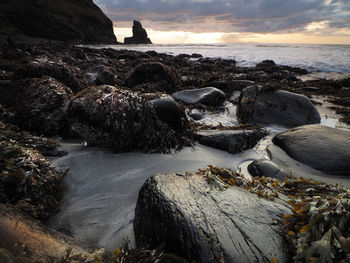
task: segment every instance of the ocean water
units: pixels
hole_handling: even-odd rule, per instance
[[[160,53],[165,53],[173,55],[198,53],[205,57],[232,59],[236,60],[240,66],[254,66],[263,60],[269,59],[273,60],[278,64],[301,67],[312,72],[329,72],[350,73],[350,45],[323,45],[301,44],[258,44],[246,43],[244,44],[164,44],[142,45],[125,45],[99,46],[100,47],[110,47],[116,49],[124,49],[142,51],[148,51],[153,50]]]

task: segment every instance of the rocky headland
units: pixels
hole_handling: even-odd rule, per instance
[[[151,40],[149,39],[146,31],[142,26],[140,22],[136,20],[134,20],[133,23],[132,31],[133,33],[132,37],[128,37],[124,38],[124,44],[152,44]]]
[[[350,79],[301,81],[300,76],[309,74],[306,70],[277,64],[272,61],[264,61],[253,67],[239,67],[234,60],[204,58],[198,54],[173,56],[153,51],[143,52],[109,49],[96,49],[61,43],[27,45],[9,41],[0,48],[0,203],[0,229],[5,238],[0,238],[0,259],[4,258],[9,262],[156,262],[310,262],[348,262],[350,257],[350,194],[348,188],[328,184],[327,179],[349,181],[350,133],[348,128],[350,112]],[[137,248],[130,250],[126,244],[108,254],[92,243],[89,248],[62,233],[55,232],[45,224],[60,208],[59,203],[66,189],[63,183],[66,172],[50,166],[50,159],[64,155],[54,138],[74,139],[117,152],[174,153],[186,147],[201,144],[227,152],[233,157],[255,147],[262,147],[267,157],[250,161],[247,169],[226,169],[213,166],[199,167],[197,172],[184,172],[180,167],[177,173],[155,175],[147,179],[140,191],[136,207],[134,225]],[[323,102],[345,128],[321,126]],[[231,125],[214,124],[208,120],[223,116],[233,120]],[[313,173],[323,182],[313,181]],[[67,225],[64,233],[70,234]]]

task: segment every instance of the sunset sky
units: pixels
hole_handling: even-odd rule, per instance
[[[225,43],[248,42],[273,43],[314,43],[337,44],[350,44],[350,0],[127,0],[93,0],[114,23],[115,32],[119,41],[123,41],[125,36],[131,36],[132,21],[136,19],[141,21],[153,43]]]

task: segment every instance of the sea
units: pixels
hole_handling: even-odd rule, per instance
[[[215,58],[232,59],[236,61],[239,66],[254,66],[258,63],[267,59],[275,61],[278,64],[298,67],[306,69],[311,72],[325,72],[350,73],[350,45],[306,44],[268,44],[241,43],[237,44],[163,44],[141,45],[124,45],[92,46],[97,48],[108,47],[119,50],[124,49],[140,51],[149,51],[153,50],[159,53],[164,53],[173,55],[186,54],[191,54],[195,53],[200,54],[204,57]]]

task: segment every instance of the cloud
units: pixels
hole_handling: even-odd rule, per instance
[[[281,0],[130,0],[126,1],[122,0],[94,0],[118,26],[131,26],[132,20],[137,19],[141,20],[146,27],[158,30],[172,30],[198,32],[220,32],[227,33],[236,32],[259,33],[298,32],[308,31],[307,28],[309,24],[327,21],[327,27],[319,28],[321,31],[326,28],[329,34],[329,29],[335,28],[343,31],[341,32],[349,31],[350,4],[350,0],[295,0],[291,1]]]

